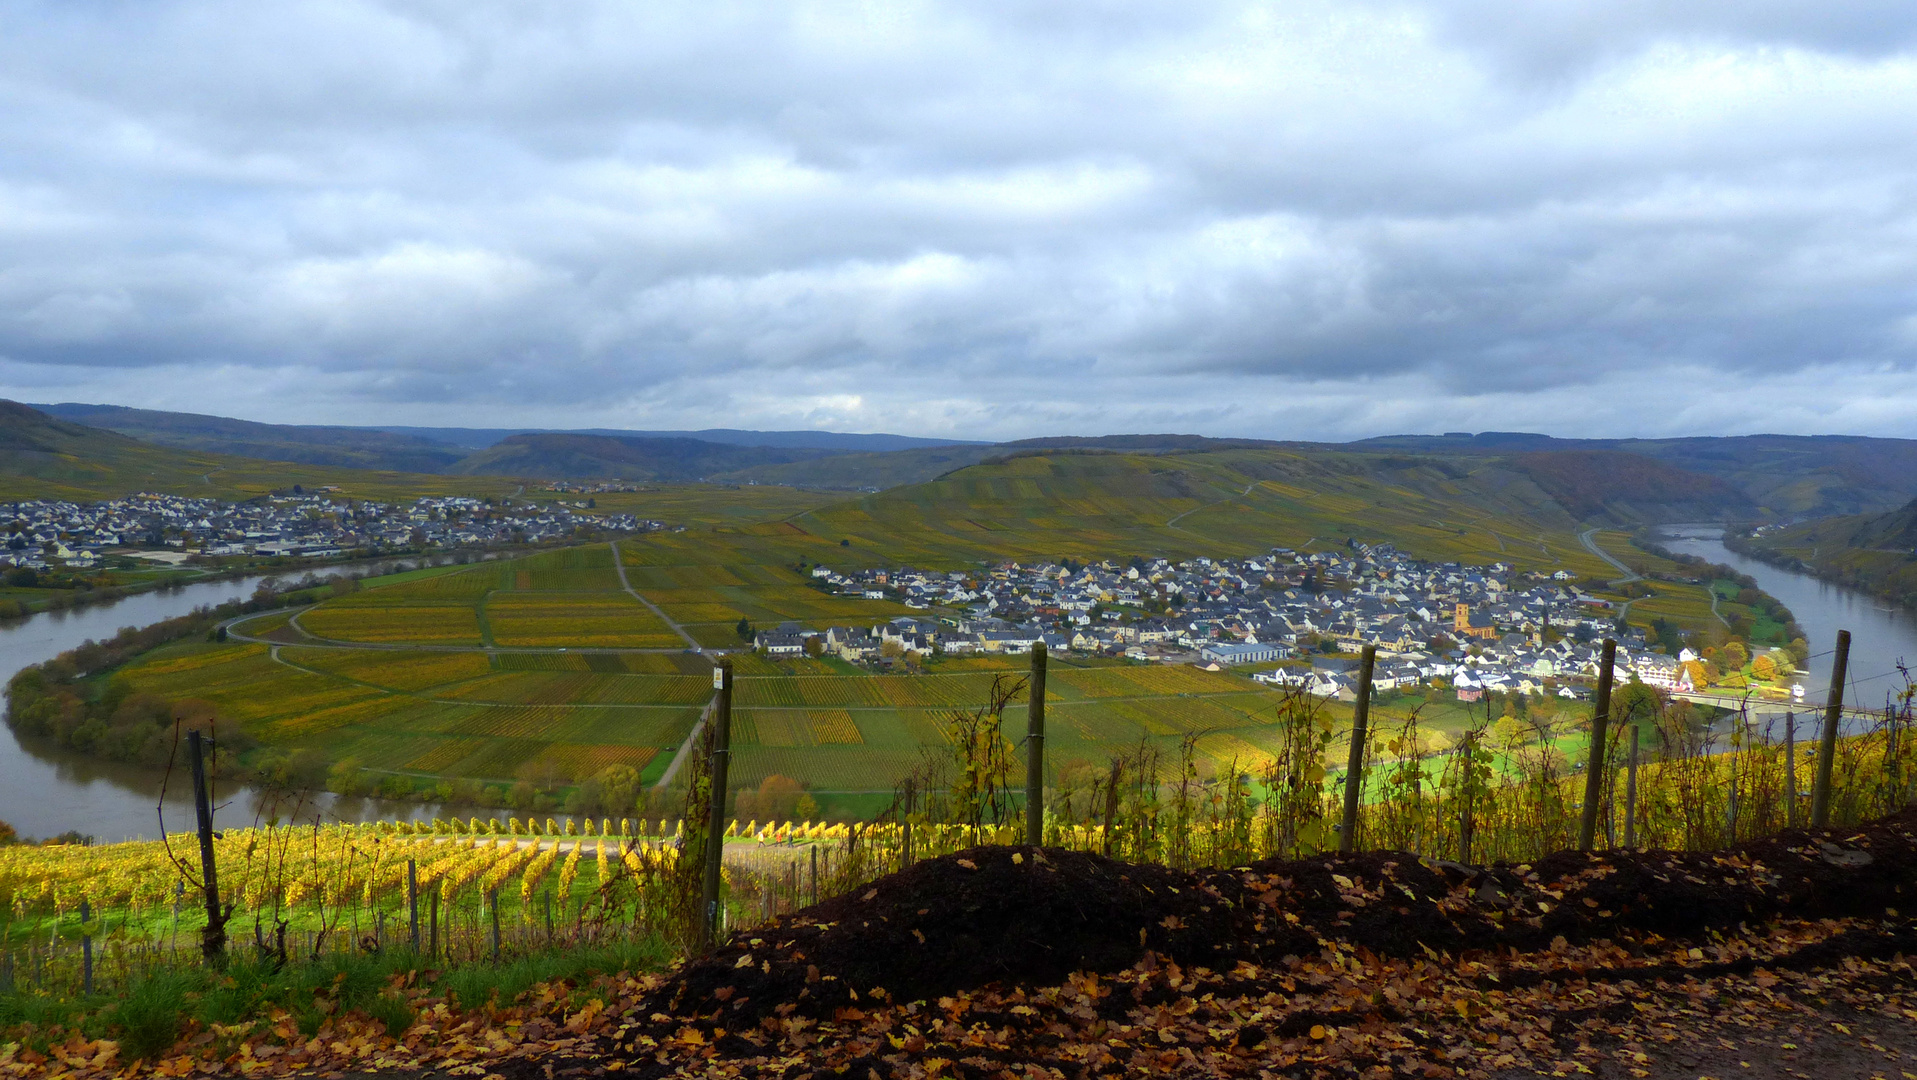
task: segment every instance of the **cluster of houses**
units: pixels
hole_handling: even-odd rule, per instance
[[[44,500],[15,502],[0,507],[5,546],[0,562],[12,566],[91,568],[110,552],[181,552],[215,556],[238,555],[325,557],[353,550],[427,547],[473,547],[561,540],[577,535],[581,528],[630,533],[661,529],[663,524],[626,514],[582,515],[567,507],[531,504],[502,506],[466,497],[427,497],[404,506],[339,498],[329,491],[303,492],[239,502],[144,493],[91,504]]]
[[[1618,676],[1672,690],[1684,678],[1677,659],[1647,648],[1642,629],[1618,630],[1610,601],[1586,593],[1573,573],[1518,572],[1505,563],[1484,566],[1421,562],[1391,548],[1353,543],[1342,549],[1307,553],[1280,548],[1250,560],[1134,560],[1129,564],[1004,564],[972,571],[928,572],[908,568],[852,571],[814,568],[815,585],[834,593],[895,600],[929,613],[874,626],[806,628],[791,624],[760,634],[756,644],[768,652],[798,654],[808,648],[858,661],[915,651],[925,653],[1024,652],[1040,641],[1049,648],[1218,667],[1258,665],[1254,678],[1327,696],[1351,696],[1356,662],[1340,658],[1373,644],[1379,655],[1373,683],[1380,688],[1446,685],[1468,702],[1492,691],[1581,695],[1580,685],[1597,674],[1601,638],[1618,636]]]

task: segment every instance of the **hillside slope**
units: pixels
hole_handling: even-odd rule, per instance
[[[1640,522],[1672,522],[1747,519],[1759,513],[1757,504],[1735,486],[1714,476],[1683,470],[1651,457],[1618,451],[1576,450],[1519,453],[1507,461],[1555,499],[1573,517],[1581,521]]]
[[[1554,451],[1615,451],[1641,455],[1687,471],[1715,477],[1735,487],[1761,509],[1781,518],[1889,511],[1917,496],[1917,440],[1844,436],[1763,435],[1661,439],[1562,439],[1518,431],[1436,436],[1388,436],[1348,444],[1347,449],[1411,450],[1455,456],[1497,456]]]
[[[740,446],[677,438],[636,438],[567,434],[514,435],[453,465],[450,471],[462,475],[503,475],[544,478],[617,479],[669,482],[699,481],[759,466],[808,461],[835,453],[820,449]]]
[[[425,494],[510,492],[514,486],[503,481],[456,480],[448,477],[391,471],[375,471],[270,461],[156,445],[106,430],[52,417],[23,404],[0,400],[0,500],[51,498],[87,501],[146,491],[241,500],[298,484],[310,487],[336,485],[345,495],[379,499],[406,498]]]
[[[1769,531],[1755,537],[1727,538],[1726,544],[1753,555],[1810,572],[1822,578],[1871,592],[1917,608],[1917,499],[1887,514],[1839,516]]]
[[[1000,558],[1106,557],[1115,553],[1228,556],[1254,554],[1276,545],[1296,548],[1341,546],[1349,539],[1391,543],[1424,557],[1580,568],[1595,561],[1574,542],[1572,517],[1531,479],[1492,460],[1467,468],[1437,458],[1250,449],[1191,454],[1137,454],[1060,451],[1006,457],[955,471],[932,481],[892,489],[794,515],[777,526],[834,542],[898,552],[904,559],[935,566]]]
[[[362,469],[443,472],[466,456],[463,450],[415,436],[351,427],[266,424],[215,416],[129,408],[117,406],[65,403],[42,408],[48,415],[123,434],[155,445],[268,460]]]

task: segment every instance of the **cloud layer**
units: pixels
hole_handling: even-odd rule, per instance
[[[286,421],[657,427],[811,427],[984,437],[1138,430],[1331,439],[1399,431],[1519,428],[1573,435],[1836,431],[1917,436],[1917,8],[1893,3],[1607,2],[1321,3],[1115,7],[866,4],[116,3],[0,3],[0,395],[31,400],[103,401]]]

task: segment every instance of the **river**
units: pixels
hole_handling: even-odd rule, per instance
[[[1686,525],[1660,529],[1660,539],[1669,549],[1732,567],[1754,579],[1762,590],[1788,606],[1805,632],[1813,656],[1804,683],[1809,703],[1822,703],[1829,683],[1831,657],[1838,629],[1852,632],[1846,705],[1882,708],[1885,694],[1903,688],[1899,664],[1917,664],[1917,614],[1875,596],[1771,565],[1732,551],[1721,543],[1722,529],[1716,526]]]
[[[20,737],[0,728],[0,817],[23,835],[38,838],[73,831],[107,841],[158,836],[161,774],[149,768],[101,761],[62,748],[45,739]],[[38,614],[0,626],[0,679],[9,679],[22,668],[46,660],[89,639],[107,639],[124,626],[143,626],[251,594],[265,576],[191,584],[177,589],[136,594],[111,603]],[[377,820],[429,816],[433,809],[415,804],[326,797],[298,808],[299,816],[351,820]],[[218,792],[222,805],[216,819],[223,825],[245,825],[276,808],[255,792]],[[184,783],[173,783],[167,795],[167,832],[192,828],[191,796]],[[388,572],[406,565],[387,561],[318,569],[315,573],[360,575]]]

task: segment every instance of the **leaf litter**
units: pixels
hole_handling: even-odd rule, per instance
[[[733,936],[712,953],[665,974],[540,987],[515,1003],[462,1012],[421,997],[414,1026],[395,1038],[364,1016],[331,1017],[316,1037],[302,1038],[286,1018],[260,1032],[197,1031],[158,1062],[122,1063],[114,1043],[73,1038],[45,1057],[13,1047],[0,1052],[0,1072],[12,1075],[254,1075],[414,1068],[524,1080],[603,1074],[828,1078],[1174,1075],[1215,1076],[1696,1076],[1695,1062],[1744,1075],[1793,1075],[1851,1053],[1862,1075],[1917,1075],[1917,982],[1907,958],[1916,952],[1917,811],[1838,833],[1789,832],[1719,852],[1617,851],[1555,854],[1532,864],[1478,867],[1382,851],[1185,872],[1056,849],[978,848],[918,864],[849,893]]]

